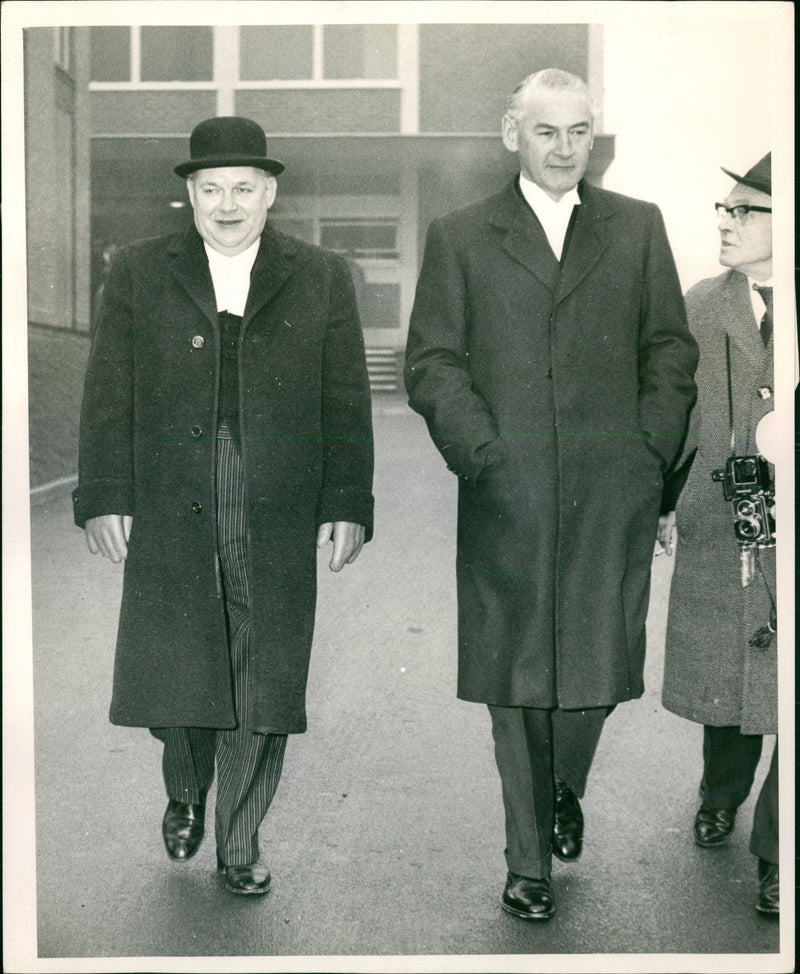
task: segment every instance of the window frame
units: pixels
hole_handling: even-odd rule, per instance
[[[89,80],[89,91],[150,90],[216,90],[219,86],[219,81],[216,77],[216,35],[212,26],[212,78],[204,80],[143,81],[141,77],[141,27],[182,26],[169,24],[161,25],[129,25],[130,39],[129,81],[101,81]]]
[[[312,77],[304,79],[244,80],[240,78],[239,58],[241,31],[243,24],[232,29],[224,28],[229,47],[223,60],[218,54],[218,28],[214,28],[212,79],[200,81],[143,81],[141,77],[141,25],[130,25],[130,50],[129,81],[89,81],[90,91],[151,90],[217,90],[222,83],[231,84],[234,90],[361,89],[402,89],[403,61],[402,25],[390,24],[395,28],[396,60],[396,77],[383,79],[326,79],[323,75],[324,28],[336,24],[312,24]],[[225,69],[218,67],[221,61],[226,61]],[[172,26],[173,25],[147,25],[142,26]]]
[[[312,24],[312,73],[310,78],[304,79],[242,80],[239,75],[237,56],[236,89],[251,90],[298,88],[310,89],[319,88],[343,89],[366,88],[396,89],[401,87],[400,74],[401,37],[398,24],[380,24],[375,26],[391,26],[395,28],[396,75],[392,78],[341,78],[333,79],[324,77],[324,29],[338,24]],[[352,26],[373,26],[368,24]]]

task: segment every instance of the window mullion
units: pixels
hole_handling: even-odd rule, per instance
[[[141,83],[141,30],[139,26],[132,26],[130,38],[130,80],[134,83]]]
[[[214,26],[213,31],[213,76],[217,91],[217,115],[235,115],[235,89],[239,74],[239,60],[240,28],[236,26]]]
[[[314,24],[312,38],[312,80],[319,81],[323,80],[323,35],[324,27],[320,24]]]

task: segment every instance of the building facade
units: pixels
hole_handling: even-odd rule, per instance
[[[214,115],[244,115],[257,121],[267,133],[270,155],[286,163],[270,218],[278,229],[346,255],[356,283],[373,390],[396,389],[427,226],[434,217],[496,191],[516,173],[516,158],[501,145],[500,122],[509,92],[526,74],[544,67],[561,67],[587,79],[600,113],[588,178],[598,184],[613,155],[613,137],[602,133],[602,27],[581,24],[308,24],[220,26],[106,26],[75,30],[87,55],[85,145],[91,164],[91,226],[73,228],[85,236],[83,253],[90,255],[81,301],[98,292],[109,253],[131,240],[179,229],[192,221],[185,187],[171,169],[188,155],[188,135],[198,122]],[[72,327],[85,332],[86,308],[78,301]]]
[[[92,229],[96,249],[177,226],[189,219],[185,190],[171,168],[187,155],[187,137],[194,125],[211,115],[244,115],[257,121],[267,133],[270,153],[286,164],[270,219],[285,232],[346,254],[354,271],[374,389],[396,382],[395,360],[403,350],[426,228],[433,217],[496,190],[513,175],[516,163],[499,141],[500,122],[508,93],[530,70],[559,65],[588,79],[601,106],[601,30],[588,25],[341,24],[280,26],[106,27],[91,30]],[[591,177],[597,180],[611,159],[611,139],[597,139]]]
[[[24,71],[26,244],[28,343],[29,473],[32,487],[74,476],[76,469],[78,415],[89,344],[91,297],[90,270],[90,181],[89,30],[64,27],[26,29],[23,33]]]

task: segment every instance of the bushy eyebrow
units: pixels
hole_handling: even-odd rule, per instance
[[[255,180],[242,179],[233,184],[233,188],[242,187],[255,187]],[[220,188],[221,184],[216,181],[209,179],[204,179],[199,181],[198,185],[205,188],[210,187],[215,187]]]
[[[727,197],[724,204],[730,207],[739,206],[753,206],[768,205],[768,204],[757,202],[747,197],[743,197],[733,194]]]
[[[534,125],[534,131],[545,130],[559,130],[559,125],[543,122],[539,122]],[[584,127],[588,128],[590,124],[589,120],[586,120],[573,123],[565,128],[572,129]]]

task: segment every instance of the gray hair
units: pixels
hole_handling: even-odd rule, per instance
[[[589,89],[584,80],[578,76],[564,70],[556,68],[547,68],[531,74],[522,80],[509,97],[507,104],[507,113],[511,118],[516,118],[520,111],[523,97],[531,91],[570,91],[580,93],[586,98],[592,117],[595,115],[595,109]]]

